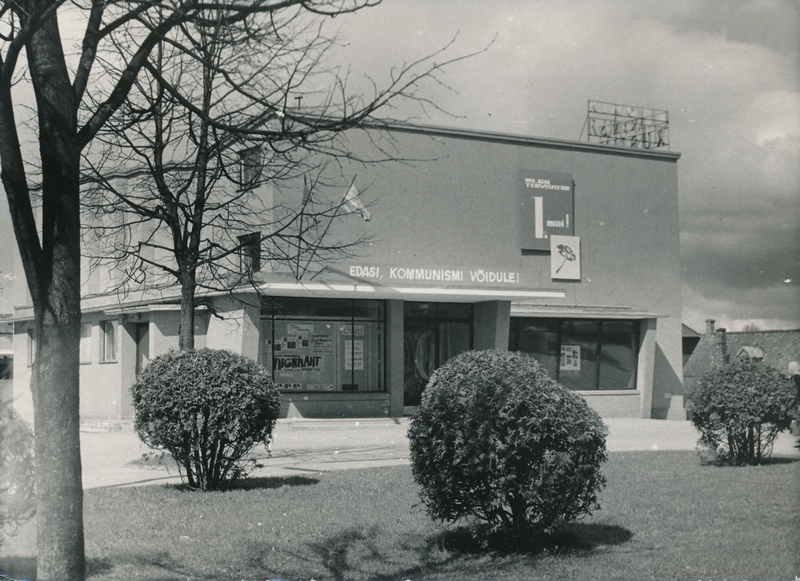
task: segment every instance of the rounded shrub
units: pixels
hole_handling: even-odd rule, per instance
[[[190,488],[205,490],[218,488],[228,481],[243,477],[258,464],[248,455],[257,444],[269,444],[280,409],[280,395],[275,388],[268,371],[248,358],[226,351],[204,349],[184,352],[170,352],[152,360],[132,387],[135,416],[135,429],[143,442],[155,449],[165,450],[174,458],[185,481]]]
[[[791,421],[796,413],[796,391],[791,380],[772,367],[754,361],[742,360],[713,370],[702,378],[690,395],[692,403],[691,421],[701,434],[700,445],[706,448],[721,462],[756,465],[771,455],[772,447],[779,432],[789,428]]]
[[[30,519],[35,514],[34,455],[33,435],[29,426],[11,408],[0,404],[0,545],[2,545],[3,533],[9,531],[13,532],[16,527]]]
[[[516,534],[545,531],[598,509],[597,495],[607,482],[599,469],[607,457],[605,442],[607,430],[601,419],[581,397],[555,382],[535,359],[519,353],[500,351],[472,351],[455,356],[434,372],[423,394],[421,403],[408,431],[413,474],[421,489],[421,497],[431,517],[448,523],[467,517],[488,524],[492,531]]]

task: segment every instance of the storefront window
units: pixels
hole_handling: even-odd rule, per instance
[[[639,339],[638,321],[628,320],[551,319],[544,318],[512,317],[510,326],[509,349],[530,354],[542,363],[552,376],[566,387],[575,390],[608,390],[635,389]]]
[[[600,355],[600,369],[598,389],[635,389],[635,380],[639,338],[634,324],[630,321],[618,321],[604,321],[602,329],[602,349]]]
[[[457,303],[428,303],[404,302],[404,406],[418,406],[421,401],[421,395],[433,371],[452,357],[472,348],[472,305]]]
[[[270,299],[262,309],[261,334],[261,358],[263,365],[271,361],[274,382],[279,389],[298,391],[384,391],[384,314],[383,303],[379,301],[294,299]]]
[[[561,339],[559,356],[558,379],[567,389],[580,390],[587,390],[596,389],[596,376],[599,339],[599,321],[569,320],[561,321]]]

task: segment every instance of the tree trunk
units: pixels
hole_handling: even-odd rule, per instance
[[[195,346],[195,335],[194,331],[195,323],[195,296],[196,276],[194,272],[184,272],[181,277],[181,313],[179,333],[179,350],[184,351],[194,350]]]
[[[48,303],[59,308],[46,308],[37,316],[36,351],[32,382],[34,409],[37,509],[37,579],[41,581],[82,581],[85,576],[83,515],[83,498],[79,433],[79,391],[78,364],[80,312],[78,303],[62,291],[61,285],[56,283],[51,286]]]
[[[37,100],[42,181],[41,261],[40,265],[26,265],[29,286],[34,306],[36,350],[32,381],[36,464],[37,522],[37,580],[42,581],[82,581],[85,577],[83,506],[79,428],[79,378],[80,304],[80,221],[79,194],[80,149],[77,144],[77,102],[70,85],[56,18],[44,22],[27,47],[28,62]],[[22,240],[18,242],[32,244],[35,240]]]

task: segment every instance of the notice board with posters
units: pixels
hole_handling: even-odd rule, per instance
[[[262,362],[272,362],[273,379],[278,389],[292,391],[383,391],[383,327],[381,323],[368,321],[349,323],[326,320],[286,321],[280,320],[272,321],[262,319]]]
[[[551,248],[549,237],[553,235],[572,236],[574,232],[574,187],[573,174],[569,173],[529,170],[520,170],[518,188],[520,203],[520,245],[522,250],[529,250],[550,252]]]
[[[274,339],[268,339],[268,348],[271,354],[275,384],[279,389],[300,390],[305,389],[321,391],[333,391],[336,383],[336,368],[334,344],[335,340],[335,325],[331,323],[309,322],[294,322],[276,321]]]

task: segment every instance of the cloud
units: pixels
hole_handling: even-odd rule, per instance
[[[572,140],[580,139],[589,99],[669,110],[671,149],[682,153],[678,166],[685,314],[690,318],[730,320],[795,321],[800,277],[800,227],[797,222],[800,178],[800,4],[795,0],[603,0],[498,0],[489,4],[483,0],[439,1],[386,1],[376,7],[328,22],[347,45],[330,56],[330,61],[350,70],[353,88],[369,94],[372,87],[363,74],[384,85],[396,67],[436,52],[455,38],[455,42],[436,62],[479,50],[476,55],[446,68],[440,83],[426,82],[418,93],[453,115],[407,103],[389,112],[398,118],[413,117],[417,122]]]
[[[753,290],[741,290],[735,289],[724,294],[704,294],[697,292],[695,287],[684,284],[682,290],[684,305],[683,321],[693,329],[702,332],[705,319],[711,318],[716,320],[718,325],[733,331],[742,330],[750,323],[761,329],[800,329],[800,306],[797,285],[775,285],[771,287]]]
[[[445,109],[460,116],[455,119],[436,114],[420,121],[461,127],[579,140],[589,99],[669,110],[671,149],[683,153],[678,164],[685,315],[734,320],[795,321],[800,277],[798,212],[800,168],[800,4],[791,0],[588,1],[501,1],[490,5],[476,1],[387,3],[352,19],[353,26],[375,23],[352,48],[363,56],[351,62],[369,71],[379,71],[389,63],[434,51],[459,32],[453,54],[484,46],[496,35],[494,43],[484,52],[452,67],[444,78],[457,92],[435,88],[429,96]]]

